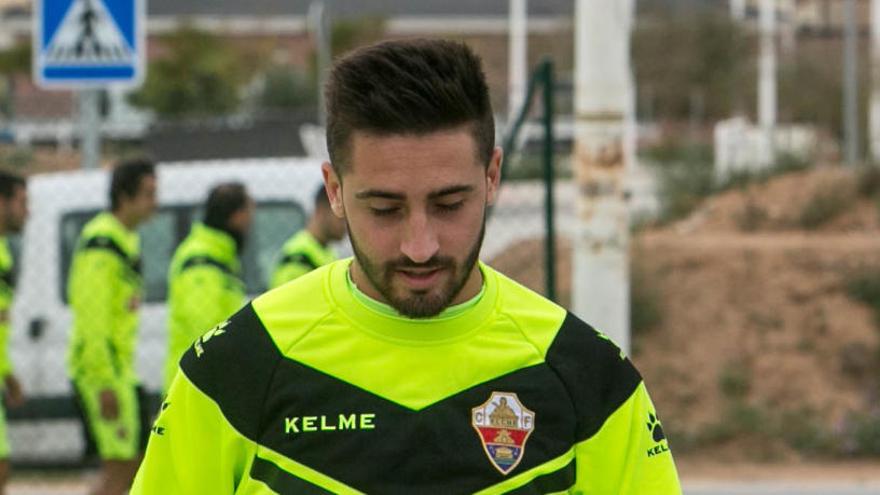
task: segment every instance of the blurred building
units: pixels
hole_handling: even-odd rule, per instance
[[[780,21],[784,24],[790,25],[798,32],[804,32],[831,35],[838,35],[842,32],[845,19],[845,10],[846,2],[842,0],[777,0],[777,7]],[[870,24],[870,0],[856,0],[857,13],[856,17],[860,30],[867,34]],[[761,0],[747,0],[747,12],[750,18],[757,22],[759,8]]]
[[[149,0],[148,4],[148,58],[160,56],[167,50],[162,41],[162,36],[190,26],[220,36],[246,51],[260,54],[276,66],[308,68],[315,49],[310,32],[308,14],[312,0],[282,0],[205,2],[198,0]],[[338,21],[381,25],[382,36],[388,38],[407,36],[441,36],[462,39],[472,45],[483,57],[496,108],[501,113],[506,112],[508,28],[508,2],[504,0],[473,1],[467,0],[428,0],[416,2],[401,0],[327,0],[324,7],[331,21]],[[11,110],[18,124],[16,135],[27,142],[55,141],[67,143],[75,112],[75,105],[69,93],[43,91],[34,87],[29,77],[17,77]],[[551,54],[563,71],[563,82],[572,59],[571,26],[573,3],[567,0],[529,1],[529,62],[534,65],[542,55]],[[124,92],[115,91],[105,97],[102,111],[108,122],[104,131],[128,139],[141,139],[150,127],[144,115],[129,106]],[[31,2],[26,0],[0,0],[0,51],[17,43],[28,43],[31,36]],[[183,127],[162,130],[151,143],[168,143],[168,137],[218,128],[216,120],[198,130],[188,121]],[[157,152],[161,158],[176,159],[203,158],[208,157],[178,155],[169,148],[169,157]],[[228,147],[236,141],[225,131],[223,141],[227,152],[238,155]],[[303,147],[287,145],[273,154],[284,155]],[[242,126],[237,124],[259,134],[260,124]],[[184,150],[186,146],[173,146],[173,150]]]

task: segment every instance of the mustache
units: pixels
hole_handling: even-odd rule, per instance
[[[453,258],[444,256],[435,256],[424,262],[418,263],[406,257],[402,257],[392,261],[386,262],[386,268],[394,270],[395,269],[436,269],[451,268],[455,266],[455,261]]]

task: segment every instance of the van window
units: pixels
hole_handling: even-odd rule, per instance
[[[258,294],[267,290],[268,282],[281,249],[285,241],[298,231],[304,228],[307,220],[305,212],[302,208],[289,202],[259,203],[256,210],[249,239],[244,251],[243,262],[243,277],[248,289],[248,294]]]
[[[288,237],[305,226],[306,218],[304,209],[300,205],[289,202],[258,202],[251,232],[242,257],[242,275],[247,287],[248,294],[254,295],[266,291],[268,279],[278,252]],[[144,298],[146,302],[163,302],[167,296],[167,272],[174,250],[187,234],[194,219],[201,218],[201,208],[194,205],[163,206],[152,219],[140,228],[142,248],[144,287],[145,291]],[[60,293],[65,304],[67,300],[66,286],[73,254],[79,234],[86,223],[97,214],[98,209],[68,213],[61,220],[61,266]]]

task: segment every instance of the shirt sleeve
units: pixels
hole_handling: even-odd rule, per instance
[[[102,250],[85,250],[78,255],[70,289],[70,298],[78,330],[82,333],[77,343],[80,347],[80,370],[82,379],[99,385],[112,383],[118,376],[111,347],[111,337],[118,311],[114,311],[114,304],[118,304],[116,295],[120,289],[121,273],[121,263],[115,254]]]
[[[232,495],[240,484],[256,451],[256,444],[241,435],[228,423],[217,404],[192,384],[184,373],[178,371],[152,430],[145,456],[136,475],[130,495],[173,494],[204,495]]]
[[[9,346],[10,326],[8,320],[0,321],[0,380],[13,373],[9,352]]]
[[[182,275],[180,296],[181,312],[186,328],[192,329],[194,333],[185,337],[187,346],[209,329],[227,319],[241,307],[244,302],[244,295],[236,281],[216,268],[208,266],[187,269]]]
[[[179,360],[188,347],[199,337],[211,328],[227,319],[246,302],[244,292],[239,282],[212,266],[201,266],[186,269],[180,276],[179,285],[172,294],[175,318],[175,323],[170,326],[170,354],[166,363],[165,376],[167,389],[177,369]]]
[[[659,419],[643,382],[633,393],[606,421],[602,427],[594,436],[575,445],[577,473],[575,486],[569,492],[577,495],[614,493],[620,495],[681,495],[681,489],[673,459]]]

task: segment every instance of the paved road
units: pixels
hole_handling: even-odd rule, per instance
[[[752,483],[714,482],[685,483],[684,490],[684,495],[876,495],[880,494],[880,482],[863,483],[851,482],[814,482],[807,484],[801,484],[790,482],[756,482]]]

